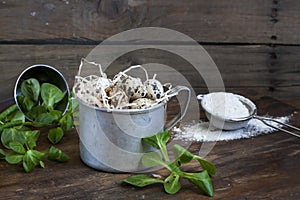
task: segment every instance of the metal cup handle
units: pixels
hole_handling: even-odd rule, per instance
[[[173,88],[172,88],[169,93],[170,95],[174,94],[174,96],[177,95],[183,91],[186,91],[187,93],[184,100],[184,108],[171,120],[165,125],[165,130],[169,130],[175,126],[184,116],[186,113],[190,100],[191,92],[189,88],[184,86],[177,86]]]

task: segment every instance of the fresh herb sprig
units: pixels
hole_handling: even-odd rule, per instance
[[[37,166],[44,168],[45,165],[43,161],[45,157],[52,161],[65,162],[71,158],[53,145],[48,150],[42,151],[38,151],[34,149],[38,140],[40,135],[40,131],[35,129],[42,127],[51,126],[51,127],[48,133],[48,139],[52,144],[56,144],[60,142],[64,135],[64,132],[69,131],[73,126],[73,121],[72,117],[74,105],[70,96],[69,101],[69,106],[67,112],[63,115],[62,111],[55,109],[57,104],[65,97],[66,93],[62,91],[54,85],[47,83],[40,84],[37,79],[31,78],[22,82],[21,87],[22,96],[18,96],[18,102],[22,109],[32,121],[26,121],[24,113],[20,112],[16,104],[14,104],[9,107],[0,114],[0,132],[2,145],[6,148],[6,150],[0,149],[0,159],[5,159],[10,164],[17,164],[22,163],[23,167],[26,172],[29,172]],[[31,127],[35,130],[32,130],[28,127]]]
[[[142,158],[142,162],[145,166],[150,167],[162,166],[170,171],[170,174],[164,180],[159,178],[152,177],[144,174],[139,174],[131,176],[122,181],[137,187],[144,187],[151,184],[158,183],[163,184],[165,191],[169,194],[175,194],[181,189],[180,178],[183,178],[188,180],[195,185],[205,194],[209,196],[213,196],[214,194],[212,182],[209,175],[214,175],[216,172],[216,167],[211,163],[198,156],[193,154],[180,145],[176,144],[172,148],[175,158],[173,162],[170,161],[167,151],[167,143],[171,136],[169,131],[165,131],[155,135],[142,139],[147,143],[159,150],[161,154],[155,151],[151,151],[145,154]],[[203,170],[202,172],[192,173],[182,171],[180,168],[183,164],[189,163],[189,162],[194,159],[198,161]]]

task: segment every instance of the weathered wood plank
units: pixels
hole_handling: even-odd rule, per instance
[[[300,38],[298,31],[300,27],[299,4],[297,0],[282,1],[256,0],[238,0],[220,1],[216,0],[208,1],[203,0],[181,1],[166,0],[162,1],[127,0],[77,1],[63,1],[55,0],[48,2],[37,0],[29,1],[2,1],[0,4],[0,24],[2,28],[0,34],[0,41],[22,41],[57,42],[66,41],[64,42],[81,41],[87,42],[96,41],[101,41],[113,35],[132,28],[152,26],[168,28],[176,30],[188,35],[197,41],[203,42],[242,43],[275,43],[296,44],[300,44]]]
[[[240,91],[244,94],[248,93],[256,97],[267,95],[284,100],[300,99],[300,94],[299,90],[300,84],[299,74],[300,74],[298,51],[300,51],[300,47],[292,46],[281,46],[276,48],[265,46],[219,46],[209,45],[204,47],[215,62],[223,79],[226,89],[233,92]],[[19,74],[27,67],[39,63],[48,64],[57,68],[62,72],[71,86],[72,86],[81,58],[86,56],[95,46],[91,45],[0,45],[1,54],[0,63],[0,91],[1,101],[12,97],[14,84]],[[185,80],[196,90],[200,92],[207,88],[206,84],[199,74],[191,65],[181,58],[172,54],[158,50],[142,50],[126,54],[118,59],[107,69],[107,73],[112,75],[133,64],[156,63],[161,63],[161,65],[152,64],[149,70],[158,73],[158,78],[164,82],[171,82],[175,85],[182,84],[179,80]],[[175,68],[178,72],[171,69]]]
[[[13,97],[13,91],[14,85],[19,75],[23,70],[32,65],[41,63],[43,64],[47,64],[56,68],[62,72],[68,82],[72,83],[81,58],[85,56],[89,52],[92,47],[80,46],[81,51],[77,48],[80,48],[76,46],[60,45],[62,46],[48,45],[44,46],[34,45],[1,45],[0,48],[1,56],[0,60],[1,64],[0,71],[0,84],[1,90],[0,95],[2,100],[7,99]]]
[[[279,40],[281,44],[282,43],[299,44],[300,38],[298,33],[297,35],[297,30],[299,30],[300,26],[300,14],[299,16],[300,5],[298,1],[291,0],[279,1],[275,0],[276,4],[273,3],[272,9],[271,16],[273,15],[275,17],[272,17],[274,24],[274,33],[275,39],[273,36],[273,40],[276,44]]]

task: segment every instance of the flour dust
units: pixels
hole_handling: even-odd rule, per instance
[[[217,129],[213,129],[209,128],[209,122],[205,122],[201,121],[182,125],[178,128],[176,127],[172,129],[174,133],[174,140],[194,141],[199,142],[206,142],[225,141],[246,138],[251,138],[263,134],[271,133],[277,130],[266,125],[258,119],[251,119],[246,127],[241,129],[235,130],[226,131]],[[292,115],[291,116],[277,117],[273,118],[274,117],[266,116],[279,121],[283,123],[288,123]],[[271,125],[277,128],[281,128],[283,125],[273,122],[267,122]]]

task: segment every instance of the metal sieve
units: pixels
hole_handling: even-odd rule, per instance
[[[214,92],[215,93],[201,94],[197,95],[197,99],[201,101],[201,105],[204,110],[207,117],[211,124],[215,127],[224,130],[234,130],[243,128],[247,126],[248,122],[252,119],[257,119],[261,121],[266,125],[272,128],[279,130],[297,137],[300,137],[300,135],[285,129],[274,126],[267,122],[270,121],[277,123],[295,130],[300,131],[300,129],[296,127],[279,121],[271,118],[260,116],[257,115],[257,110],[256,106],[252,101],[247,98],[240,95],[234,94],[233,95],[242,103],[243,103],[248,110],[249,111],[249,115],[244,117],[230,118],[226,118],[222,116],[218,115],[212,111],[212,109],[207,107],[207,101],[212,98],[212,95],[216,93]],[[224,101],[225,99],[225,94],[231,94],[233,93],[228,93],[222,92],[220,93],[224,93]]]

